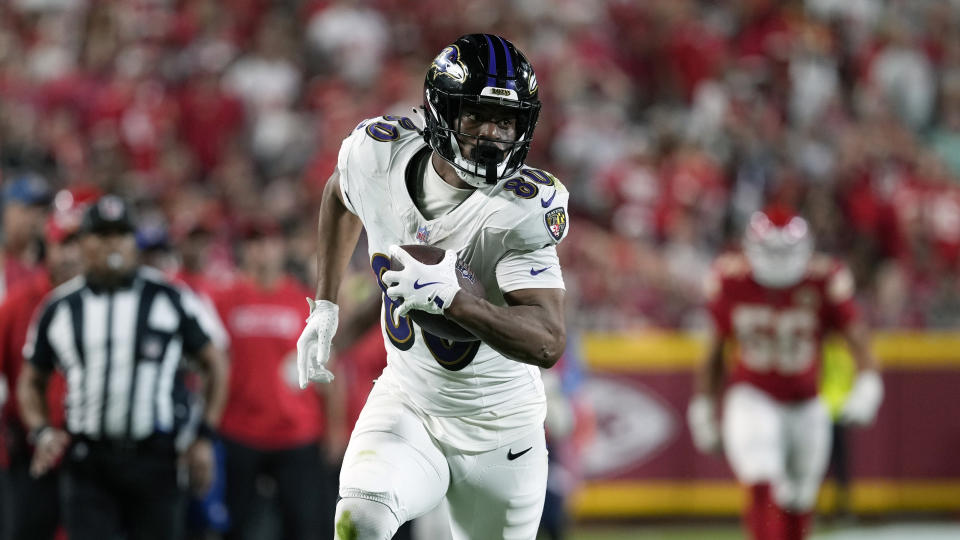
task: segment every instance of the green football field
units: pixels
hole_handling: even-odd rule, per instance
[[[570,540],[739,540],[745,538],[737,525],[723,525],[669,526],[658,526],[611,527],[597,526],[575,528],[570,536]],[[920,523],[894,523],[854,526],[818,526],[810,540],[960,540],[960,519],[952,522]]]
[[[661,527],[623,527],[613,528],[595,527],[575,529],[569,540],[701,540],[706,539],[715,540],[740,540],[742,536],[739,529],[735,526],[701,526],[691,527],[669,526]]]

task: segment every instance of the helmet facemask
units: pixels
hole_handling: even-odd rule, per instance
[[[776,224],[762,212],[756,212],[751,218],[743,242],[744,252],[748,260],[755,280],[763,286],[773,288],[785,288],[794,285],[803,279],[809,262],[813,254],[813,240],[806,220],[798,216],[794,216],[781,225]]]
[[[540,102],[527,102],[483,95],[475,96],[449,94],[437,89],[427,89],[425,93],[425,103],[428,139],[431,146],[441,157],[452,165],[461,179],[468,184],[478,188],[494,184],[503,179],[513,176],[523,165],[529,150],[540,107]],[[486,111],[497,121],[508,117],[515,120],[515,140],[495,139],[465,132],[462,125],[464,113],[472,109]],[[460,145],[469,145],[469,154],[465,155]],[[495,91],[502,89],[487,87],[483,91]]]

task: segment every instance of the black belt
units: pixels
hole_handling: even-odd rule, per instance
[[[125,439],[94,439],[84,435],[72,435],[73,445],[83,444],[93,451],[138,455],[149,454],[175,454],[174,436],[167,434],[155,434],[141,440]]]

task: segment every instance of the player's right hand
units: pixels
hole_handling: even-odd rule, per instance
[[[301,389],[306,388],[310,381],[328,383],[334,379],[334,374],[325,367],[330,357],[331,343],[338,326],[338,305],[330,301],[307,298],[310,309],[310,313],[306,321],[306,325],[297,342],[297,356],[298,378]]]
[[[46,427],[41,430],[36,438],[33,456],[30,467],[30,474],[35,478],[39,477],[55,467],[60,460],[70,441],[70,437],[68,433],[61,429],[53,427]]]
[[[687,410],[687,420],[694,445],[702,453],[718,453],[721,449],[721,442],[720,431],[717,419],[714,402],[710,397],[699,393],[691,401]]]

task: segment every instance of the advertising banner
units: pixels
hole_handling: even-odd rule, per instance
[[[583,338],[583,355],[589,374],[583,389],[594,418],[593,434],[582,455],[584,483],[575,498],[575,510],[581,517],[618,517],[686,515],[730,515],[739,513],[743,496],[722,456],[702,455],[693,447],[685,420],[686,407],[691,395],[694,371],[702,355],[702,345],[696,336],[660,333],[635,335],[588,335]],[[960,510],[960,333],[888,333],[875,336],[873,346],[883,370],[886,396],[876,422],[868,428],[848,430],[851,476],[851,510],[862,513]],[[834,486],[828,479],[820,496],[821,511],[834,505]],[[842,343],[829,343],[828,348],[842,349]]]

